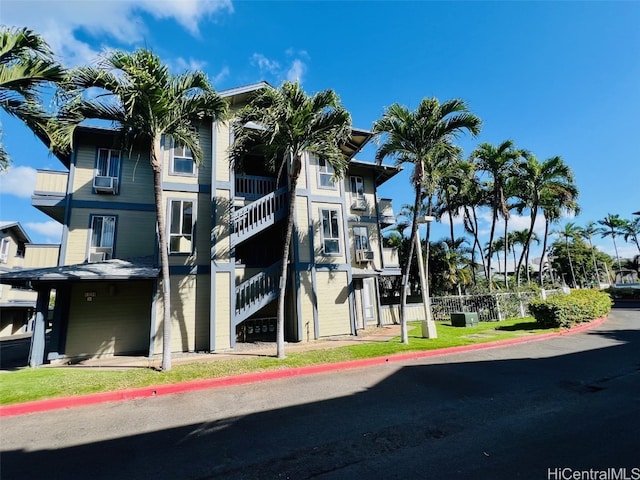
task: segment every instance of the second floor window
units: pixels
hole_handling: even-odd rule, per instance
[[[369,243],[368,228],[363,226],[359,226],[357,227],[353,227],[354,243],[356,250],[370,250]]]
[[[176,143],[173,149],[173,153],[171,167],[171,173],[178,175],[195,175],[196,171],[196,167],[192,152],[188,147]]]
[[[107,260],[113,257],[113,251],[115,236],[116,220],[116,216],[93,216],[91,219],[91,239],[89,257],[89,262]]]
[[[192,201],[178,200],[171,200],[169,216],[170,221],[169,236],[169,253],[192,253],[193,229],[193,216],[194,204]]]
[[[335,171],[331,164],[323,158],[319,158],[318,176],[319,187],[324,188],[336,189],[336,183],[334,177]]]
[[[330,209],[321,209],[322,229],[321,234],[322,238],[323,252],[326,255],[340,255],[340,240],[339,217],[338,210]]]
[[[9,252],[10,242],[9,238],[2,238],[0,241],[0,263],[6,263],[8,262]]]

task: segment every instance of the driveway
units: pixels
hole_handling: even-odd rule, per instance
[[[640,397],[640,309],[613,310],[610,319],[599,327],[583,333],[531,343],[373,367],[175,395],[1,419],[1,478],[156,479],[342,478],[533,479],[559,478],[577,470],[626,469],[629,479],[639,465]]]

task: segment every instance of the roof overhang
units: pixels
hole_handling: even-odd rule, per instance
[[[155,279],[159,276],[160,268],[154,266],[152,257],[131,259],[115,259],[94,263],[89,263],[43,268],[14,270],[0,274],[0,283],[19,286],[29,286],[33,284],[51,284],[71,282],[135,280]]]
[[[30,243],[30,239],[25,231],[22,227],[19,222],[9,222],[0,224],[0,230],[4,233],[11,231],[15,237],[18,242],[25,243]]]
[[[379,164],[372,162],[368,162],[352,159],[349,163],[349,167],[356,167],[368,169],[375,171],[375,177],[376,187],[387,181],[401,171],[402,167]]]

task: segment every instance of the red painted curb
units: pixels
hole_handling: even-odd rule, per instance
[[[7,417],[111,402],[167,395],[231,386],[334,371],[366,367],[393,362],[433,357],[457,353],[494,348],[542,340],[577,333],[601,325],[607,318],[603,317],[570,329],[527,337],[520,337],[477,344],[396,354],[388,356],[293,368],[286,368],[219,378],[137,388],[118,391],[48,399],[4,406],[0,406],[0,417]]]

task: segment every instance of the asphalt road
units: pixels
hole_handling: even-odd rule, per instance
[[[640,309],[614,310],[608,322],[588,332],[537,342],[374,367],[154,398],[6,418],[0,421],[0,478],[5,479],[213,479],[308,479],[377,478],[406,479],[555,479],[591,477],[569,477],[573,472],[609,469],[610,478],[640,478]]]

